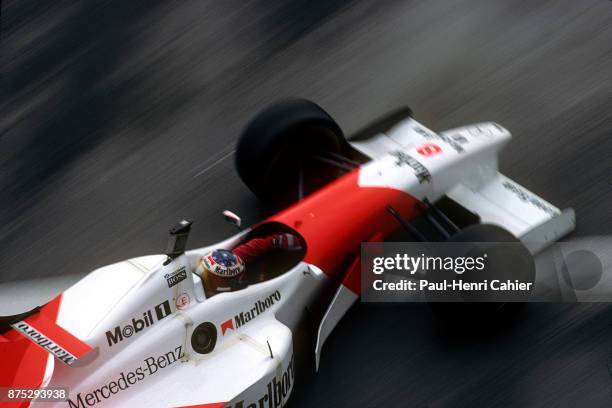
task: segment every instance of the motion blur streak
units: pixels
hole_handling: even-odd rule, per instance
[[[315,100],[329,110],[349,134],[394,106],[410,104],[418,119],[438,130],[470,122],[494,120],[511,130],[516,137],[501,157],[501,171],[555,204],[575,207],[579,222],[575,236],[610,234],[612,225],[612,2],[599,0],[518,2],[473,0],[439,2],[407,1],[160,1],[41,2],[15,0],[2,2],[2,77],[0,109],[0,281],[78,274],[132,256],[162,251],[168,226],[185,217],[197,219],[189,245],[204,245],[234,233],[218,213],[225,207],[236,211],[250,224],[266,214],[235,174],[232,154],[215,163],[230,151],[244,123],[263,106],[279,98],[298,95]],[[293,398],[296,406],[332,406],[353,401],[369,406],[465,406],[544,404],[609,406],[612,381],[607,369],[612,309],[602,304],[580,305],[530,305],[519,324],[502,337],[478,345],[451,343],[437,332],[425,305],[358,306],[330,339],[318,375],[302,397]]]

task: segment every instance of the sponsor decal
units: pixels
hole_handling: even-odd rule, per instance
[[[427,157],[437,154],[442,152],[442,149],[437,145],[432,143],[428,143],[418,148],[417,151],[420,155]]]
[[[183,310],[188,308],[190,303],[190,298],[188,294],[186,293],[181,293],[176,299],[175,304],[176,308],[180,310]]]
[[[226,277],[233,277],[239,275],[244,269],[244,262],[239,256],[228,250],[220,249],[213,251],[213,253],[202,258],[202,263],[203,261],[206,270],[215,275]]]
[[[233,321],[233,318],[231,318],[226,321],[222,323],[221,322],[220,328],[221,326],[222,335],[224,335],[226,331],[230,329],[233,330],[235,329]]]
[[[458,153],[464,153],[465,149],[461,146],[469,141],[465,137],[461,136],[456,136],[450,137],[446,135],[430,132],[422,128],[417,126],[413,126],[413,130],[425,138],[431,140],[436,139],[441,140],[450,146],[454,150]]]
[[[431,182],[431,175],[425,166],[411,156],[399,150],[389,153],[397,159],[395,163],[397,167],[403,167],[401,166],[406,165],[412,168],[417,179],[420,184],[427,183]]]
[[[481,138],[489,139],[493,136],[498,132],[504,132],[504,129],[499,126],[499,125],[495,123],[491,123],[483,126],[479,125],[474,125],[469,127],[468,130],[469,134],[476,137]]]
[[[56,343],[24,321],[21,321],[11,326],[16,330],[20,332],[26,336],[53,355],[66,364],[71,364],[78,358],[72,354],[67,350]]]
[[[124,340],[152,325],[157,321],[159,321],[171,314],[171,309],[168,299],[154,307],[154,315],[151,309],[148,310],[142,313],[142,317],[136,318],[132,318],[130,323],[123,326],[118,326],[106,332],[106,336],[109,347],[111,347],[115,344]]]
[[[436,137],[434,133],[427,130],[420,126],[416,125],[415,124],[412,128],[415,133],[417,133],[423,137],[429,139],[435,138]]]
[[[165,274],[164,277],[166,280],[169,288],[174,286],[176,285],[187,278],[187,275],[185,266],[181,266],[178,270],[174,271],[175,272]]]
[[[259,316],[281,299],[281,295],[278,290],[263,299],[259,299],[254,303],[252,308],[246,311],[243,311],[233,317],[233,319],[229,319],[220,324],[222,335],[229,329],[235,330]]]
[[[504,181],[502,184],[504,188],[512,192],[522,201],[530,204],[544,212],[545,212],[554,217],[555,216],[559,215],[559,211],[558,211],[546,204],[536,197],[528,192],[520,188],[514,184],[508,181]]]
[[[96,389],[86,393],[79,392],[76,396],[71,396],[75,399],[69,398],[67,402],[70,408],[79,408],[90,407],[105,401],[114,395],[131,387],[160,370],[170,366],[181,359],[184,355],[182,350],[182,346],[178,345],[176,348],[158,356],[152,356],[145,358],[140,366],[130,371],[126,372],[122,371],[112,380]]]
[[[284,405],[290,394],[295,380],[294,359],[293,354],[287,367],[283,373],[277,377],[276,375],[266,386],[266,393],[262,395],[254,401],[249,401],[241,400],[235,403],[228,405],[223,408],[278,408]]]
[[[461,152],[464,152],[463,147],[460,146],[468,143],[468,139],[464,136],[461,134],[451,134],[450,137],[450,139],[458,143],[458,146],[462,149]]]

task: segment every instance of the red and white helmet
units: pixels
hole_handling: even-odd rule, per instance
[[[196,266],[196,274],[202,277],[207,296],[211,296],[220,292],[228,292],[242,288],[245,274],[245,265],[242,259],[231,251],[223,249],[217,249],[201,257]]]

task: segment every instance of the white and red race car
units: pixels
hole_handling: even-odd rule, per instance
[[[68,400],[51,403],[34,399],[30,405],[73,407],[114,406],[277,408],[287,403],[295,383],[294,336],[307,308],[322,308],[316,336],[315,359],[317,367],[322,347],[335,325],[360,296],[360,243],[384,240],[402,226],[416,236],[427,240],[410,223],[416,217],[426,217],[436,228],[437,239],[444,240],[469,228],[476,231],[484,224],[494,224],[521,241],[533,255],[574,228],[573,210],[562,211],[498,172],[497,155],[510,139],[510,133],[496,123],[482,123],[436,133],[414,120],[406,107],[390,114],[347,141],[333,119],[317,105],[305,100],[286,100],[266,109],[253,120],[242,135],[236,151],[237,169],[245,184],[263,200],[282,210],[269,218],[213,246],[185,251],[185,243],[191,224],[184,220],[171,230],[171,244],[167,254],[140,257],[99,268],[40,308],[17,316],[6,316],[0,322],[1,386],[69,388]],[[232,249],[240,243],[273,233],[288,233],[300,239],[300,250],[264,257],[247,268],[249,284],[239,290],[208,296],[202,279],[195,272],[199,259],[215,248]],[[227,211],[225,216],[239,225],[241,219]],[[489,239],[484,229],[479,238]]]

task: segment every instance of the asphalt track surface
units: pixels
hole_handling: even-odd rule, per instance
[[[293,1],[187,1],[36,2],[20,0],[2,2],[0,132],[0,282],[79,274],[128,257],[164,251],[167,228],[185,216],[196,220],[189,245],[202,246],[234,233],[219,214],[225,208],[238,212],[248,224],[261,219],[267,212],[239,180],[233,165],[233,146],[245,122],[265,105],[282,97],[300,96],[316,100],[336,118],[348,135],[393,107],[411,105],[417,118],[435,130],[492,119],[512,130],[514,139],[501,156],[500,167],[507,175],[561,207],[574,207],[579,221],[574,238],[612,233],[612,2],[602,0],[560,1]],[[293,407],[356,406],[582,406],[609,407],[612,403],[612,307],[606,304],[532,304],[503,332],[478,341],[456,341],[443,333],[425,305],[359,305],[346,316],[325,347],[320,371],[292,401]]]

